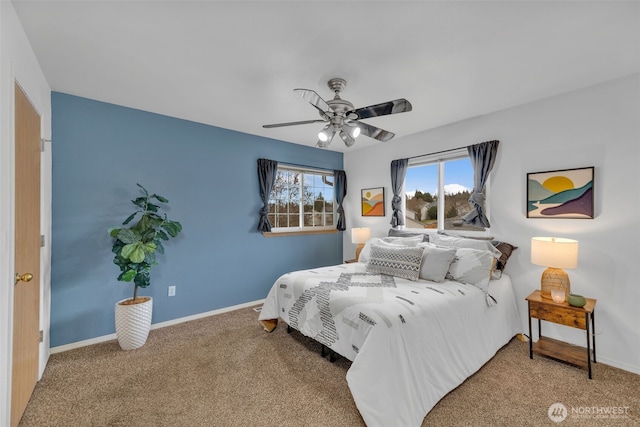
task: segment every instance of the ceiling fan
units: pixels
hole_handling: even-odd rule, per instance
[[[297,93],[319,111],[321,119],[263,125],[264,128],[270,128],[322,122],[327,124],[318,134],[317,146],[321,148],[327,148],[337,132],[347,147],[351,147],[355,142],[355,138],[362,134],[382,142],[392,139],[395,134],[360,121],[362,119],[411,111],[413,106],[404,98],[360,108],[354,108],[353,104],[346,100],[341,99],[339,94],[346,86],[347,81],[339,77],[328,80],[328,86],[335,94],[333,100],[325,101],[314,91],[309,89],[293,89]]]

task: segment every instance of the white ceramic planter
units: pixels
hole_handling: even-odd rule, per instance
[[[128,305],[121,305],[122,300],[115,305],[115,324],[117,337],[120,347],[124,350],[132,350],[140,347],[144,345],[147,339],[151,325],[153,301],[151,297],[149,300],[143,303]]]

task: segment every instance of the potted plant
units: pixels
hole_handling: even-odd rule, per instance
[[[113,262],[119,267],[121,272],[116,280],[127,282],[133,282],[133,297],[118,302],[115,307],[116,317],[116,332],[119,344],[123,350],[129,350],[141,347],[146,342],[151,324],[152,304],[152,298],[147,296],[138,297],[138,288],[147,288],[150,284],[150,272],[151,266],[156,265],[156,253],[164,253],[164,247],[162,241],[166,241],[177,236],[183,228],[179,222],[167,219],[167,214],[161,214],[161,208],[156,202],[166,204],[170,201],[158,194],[150,194],[142,185],[137,184],[144,194],[132,201],[137,209],[121,224],[127,227],[111,227],[108,232],[114,239],[112,251],[115,255]],[[135,225],[128,226],[139,214],[140,215]]]

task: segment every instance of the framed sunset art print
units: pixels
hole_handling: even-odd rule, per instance
[[[385,216],[385,206],[384,187],[364,189],[361,190],[361,198],[362,216]]]
[[[527,218],[559,218],[594,219],[594,167],[580,168],[531,173],[527,173]]]

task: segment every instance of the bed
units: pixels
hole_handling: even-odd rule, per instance
[[[369,427],[387,426],[420,426],[425,416],[438,401],[481,367],[521,330],[511,279],[505,274],[495,275],[495,260],[500,256],[489,250],[461,247],[449,247],[403,238],[386,241],[382,240],[368,242],[358,262],[292,272],[282,275],[271,288],[258,317],[267,331],[273,330],[280,318],[290,327],[315,340],[352,362],[346,376],[351,393],[363,419]],[[470,263],[468,253],[493,260],[480,269],[478,258]],[[477,283],[472,283],[474,277],[484,277]]]

